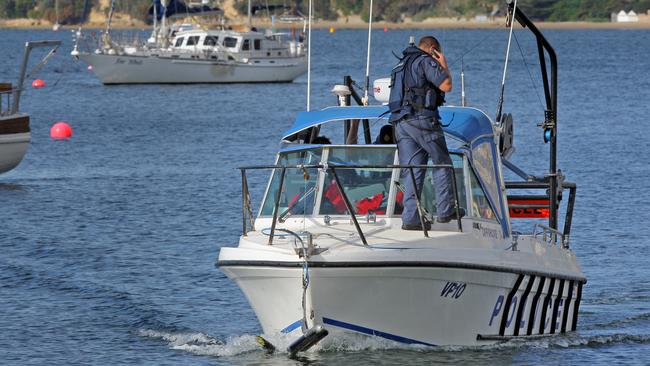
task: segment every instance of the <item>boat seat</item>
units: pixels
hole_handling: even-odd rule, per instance
[[[347,195],[351,203],[355,204],[354,203],[365,198],[373,197],[378,194],[383,192],[387,192],[387,191],[383,184],[376,183],[371,185],[354,188],[344,188]]]

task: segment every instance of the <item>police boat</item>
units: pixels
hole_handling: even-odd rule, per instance
[[[289,352],[304,350],[323,339],[323,344],[345,334],[374,336],[402,343],[431,346],[446,345],[486,345],[515,338],[557,335],[576,330],[585,277],[569,242],[576,185],[566,180],[556,165],[557,62],[552,47],[525,14],[509,6],[511,16],[534,33],[540,45],[540,56],[549,55],[551,78],[544,78],[547,108],[542,128],[550,149],[550,170],[542,176],[527,174],[507,159],[512,152],[512,115],[500,115],[497,123],[481,110],[460,106],[443,106],[439,110],[452,157],[452,165],[399,165],[397,146],[389,138],[374,144],[371,137],[388,120],[387,105],[350,106],[352,100],[362,103],[349,77],[334,89],[340,105],[320,110],[299,113],[292,127],[285,133],[274,165],[242,167],[242,235],[236,247],[221,247],[217,266],[240,287],[255,312],[266,335],[283,334],[296,341]],[[421,192],[417,192],[420,216],[433,223],[429,231],[424,224],[421,231],[403,231],[401,218],[404,182],[414,178],[413,169],[453,169],[455,210],[465,209],[467,215],[446,223],[436,222],[435,194],[429,173]],[[258,212],[254,214],[248,183],[251,171],[266,170],[272,171]],[[341,131],[336,142],[321,138],[327,129]],[[376,99],[385,102],[385,85],[375,84]],[[517,224],[531,229],[524,231],[513,229],[513,220],[535,220]],[[505,181],[506,171],[517,177],[516,181]],[[547,75],[546,62],[540,62],[543,74]],[[269,350],[274,347],[262,340]]]

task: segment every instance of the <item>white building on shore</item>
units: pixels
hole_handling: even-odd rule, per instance
[[[637,14],[632,10],[631,10],[627,13],[623,10],[619,11],[621,12],[611,14],[611,21],[614,22],[638,22],[639,18]]]

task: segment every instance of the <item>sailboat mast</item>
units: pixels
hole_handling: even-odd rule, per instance
[[[57,0],[55,0],[55,10],[56,24],[59,24],[59,1]]]
[[[153,0],[153,35],[157,42],[158,36],[157,37],[158,28],[157,30],[158,26],[157,15],[158,17],[157,10],[157,0]]]
[[[248,13],[247,11],[248,17],[248,24],[249,28],[252,28],[252,11],[251,0],[248,0]]]
[[[112,0],[107,25],[106,33],[107,35],[110,33],[112,20],[115,9],[115,0]]]

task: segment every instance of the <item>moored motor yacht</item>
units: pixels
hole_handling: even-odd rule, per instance
[[[293,126],[285,133],[274,165],[242,167],[242,235],[236,247],[221,247],[217,266],[240,287],[256,314],[265,334],[287,334],[304,339],[311,346],[330,333],[324,342],[345,333],[372,335],[403,343],[426,345],[487,345],[517,337],[532,337],[561,334],[576,330],[583,286],[587,282],[569,242],[576,186],[566,180],[556,166],[557,61],[552,47],[529,19],[510,5],[511,15],[536,35],[543,58],[548,53],[551,77],[544,80],[547,105],[543,127],[550,147],[550,170],[543,176],[528,174],[511,162],[513,134],[512,115],[499,113],[495,122],[478,108],[449,106],[440,108],[441,122],[450,147],[452,165],[399,165],[397,145],[373,142],[371,136],[388,123],[388,106],[349,106],[350,97],[361,101],[348,77],[345,85],[334,88],[341,105],[298,114]],[[437,222],[435,196],[430,175],[426,178],[422,191],[416,193],[421,220],[433,223],[430,230],[424,224],[421,231],[404,231],[401,219],[404,181],[414,178],[414,169],[452,169],[456,216],[460,218],[444,223]],[[257,214],[253,214],[248,184],[248,173],[261,169],[273,171]],[[536,219],[529,232],[513,228],[515,218]],[[337,126],[344,128],[338,141],[323,138],[325,130],[337,130]],[[374,87],[379,102],[386,102],[380,82]],[[506,182],[506,171],[520,179]],[[543,73],[547,73],[545,62],[540,62]],[[355,136],[362,125],[363,136]],[[565,218],[559,221],[560,208]]]

